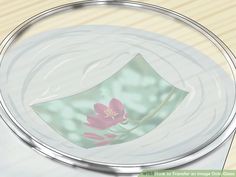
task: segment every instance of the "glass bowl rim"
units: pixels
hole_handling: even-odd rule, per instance
[[[236,110],[236,106],[235,102],[228,120],[219,132],[212,138],[198,147],[191,151],[183,154],[183,155],[166,160],[149,163],[128,165],[120,164],[105,163],[81,159],[60,151],[42,142],[38,139],[30,134],[23,126],[19,124],[7,107],[1,92],[0,95],[0,102],[3,112],[1,116],[3,120],[8,126],[22,141],[41,154],[55,161],[75,167],[79,167],[105,172],[121,173],[125,174],[132,173],[139,173],[146,169],[166,169],[180,166],[195,160],[209,153],[226,141],[236,128],[236,120],[235,116]],[[235,56],[222,40],[218,38],[215,34],[197,22],[181,14],[169,9],[155,5],[142,2],[123,0],[122,1],[116,0],[87,0],[85,1],[75,2],[62,5],[46,10],[26,20],[9,33],[0,45],[0,68],[5,53],[9,47],[28,27],[49,16],[62,12],[93,6],[117,6],[151,11],[168,16],[191,27],[202,34],[216,46],[224,56],[230,66],[234,81],[235,83],[236,71],[236,67]]]

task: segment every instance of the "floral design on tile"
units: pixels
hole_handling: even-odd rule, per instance
[[[98,84],[87,90],[74,95],[32,105],[33,109],[38,115],[47,125],[55,130],[61,136],[83,148],[98,148],[102,146],[109,146],[117,144],[127,143],[143,136],[154,129],[163,121],[169,117],[181,103],[187,95],[187,92],[177,88],[173,85],[161,77],[153,67],[144,59],[142,55],[138,54],[125,65],[109,77]]]
[[[88,115],[87,118],[88,123],[87,124],[89,127],[100,130],[104,130],[110,128],[127,120],[128,115],[125,110],[125,106],[121,103],[121,101],[115,98],[113,98],[109,103],[109,105],[107,106],[101,103],[98,103],[94,104],[95,115]],[[102,146],[106,145],[111,144],[113,140],[117,137],[117,135],[110,133],[103,135],[99,135],[95,133],[93,133],[87,132],[83,134],[83,137],[89,139],[94,142],[95,146]]]
[[[117,99],[113,98],[110,102],[108,106],[105,105],[100,103],[96,103],[94,106],[94,109],[96,113],[95,115],[89,115],[87,116],[88,126],[89,126],[96,129],[103,130],[109,128],[118,124],[126,120],[127,118],[127,114],[125,111],[125,106]]]

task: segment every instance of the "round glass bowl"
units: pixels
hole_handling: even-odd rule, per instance
[[[97,0],[67,4],[47,10],[27,20],[12,31],[1,44],[0,51],[1,64],[0,69],[0,81],[2,118],[13,131],[24,141],[33,148],[48,157],[71,165],[101,171],[121,173],[137,173],[145,169],[166,169],[185,164],[201,157],[213,150],[225,141],[231,134],[236,127],[235,114],[235,59],[232,53],[222,41],[211,32],[195,21],[173,11],[154,5],[131,1]]]

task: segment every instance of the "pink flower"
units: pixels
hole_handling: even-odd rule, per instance
[[[97,129],[102,130],[109,128],[118,124],[124,121],[127,117],[127,113],[125,112],[125,108],[123,104],[117,99],[114,98],[110,101],[109,106],[104,105],[100,103],[95,104],[94,107],[96,114],[94,115],[88,115],[87,118],[88,123],[86,124],[89,126]]]

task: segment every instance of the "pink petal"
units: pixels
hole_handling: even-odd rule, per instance
[[[100,126],[101,122],[100,120],[102,119],[98,117],[100,116],[87,116],[87,123],[88,121],[87,125],[91,127],[99,129],[103,129],[101,124]]]
[[[104,137],[98,135],[94,133],[85,133],[82,135],[86,138],[88,138],[98,140],[104,140]]]
[[[115,138],[117,136],[113,134],[106,134],[104,135],[108,138]]]
[[[105,115],[104,111],[108,109],[108,107],[100,103],[98,103],[94,105],[94,108],[96,112],[102,115]]]
[[[103,115],[97,115],[95,116],[88,116],[87,119],[88,122],[87,125],[93,128],[100,129],[98,130],[103,130],[111,127],[115,124],[116,124],[113,119],[109,118],[105,118],[101,116]]]
[[[120,114],[121,113],[123,113],[125,108],[124,106],[118,99],[114,98],[110,101],[109,106],[109,107],[114,111]]]
[[[110,141],[103,141],[95,144],[97,145],[95,146],[102,146],[107,145],[111,143]]]

